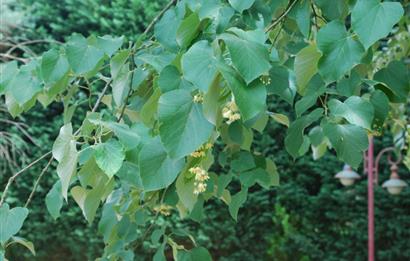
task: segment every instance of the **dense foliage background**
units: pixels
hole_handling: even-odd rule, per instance
[[[272,122],[265,131],[270,135],[257,137],[256,150],[275,157],[281,178],[281,186],[271,190],[254,189],[249,195],[246,206],[240,210],[237,224],[229,217],[227,208],[216,202],[207,206],[205,218],[200,223],[172,221],[178,226],[188,225],[201,244],[208,248],[216,260],[355,260],[365,260],[367,243],[367,182],[364,176],[354,187],[343,188],[333,177],[342,167],[335,157],[328,155],[318,161],[313,161],[309,155],[293,161],[283,149],[284,127]],[[11,5],[11,9],[24,13],[24,19],[17,29],[2,35],[18,42],[24,39],[52,39],[61,41],[75,31],[86,35],[123,34],[130,40],[135,39],[165,2],[136,0],[91,1],[71,0],[58,1],[48,0],[25,0]],[[31,204],[30,222],[25,224],[21,235],[36,243],[37,255],[34,259],[28,252],[17,246],[11,248],[10,260],[65,260],[91,260],[101,255],[103,244],[97,234],[96,222],[89,227],[78,208],[72,207],[75,203],[71,201],[63,209],[62,217],[55,221],[46,213],[44,197],[57,178],[51,167]],[[410,190],[405,190],[400,196],[392,197],[378,186],[375,193],[376,201],[376,244],[378,260],[410,260]],[[42,155],[52,144],[62,123],[62,109],[56,105],[46,111],[38,105],[38,109],[32,110],[19,120],[27,124],[29,134],[35,138],[35,143],[27,139],[26,156],[18,159],[21,164]],[[37,166],[19,178],[14,191],[20,193],[10,196],[15,202],[27,198],[34,179],[41,170],[41,166]],[[376,140],[376,151],[391,144],[391,139]],[[0,129],[21,134],[19,129],[2,123]],[[141,257],[147,259],[152,255],[149,246],[141,249]],[[5,185],[6,179],[15,169],[11,168],[1,175],[1,186]],[[388,166],[382,165],[382,181],[388,178]],[[44,51],[48,44],[33,45],[35,52]],[[401,168],[401,177],[409,182],[410,178],[405,169]],[[274,107],[287,106],[271,99],[270,106]],[[7,118],[6,114],[1,114],[0,118]],[[219,166],[218,170],[223,172],[223,166]]]

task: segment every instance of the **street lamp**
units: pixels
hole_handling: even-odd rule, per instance
[[[335,176],[335,178],[339,179],[343,186],[350,186],[354,184],[355,180],[360,178],[360,175],[358,174],[354,171],[352,169],[349,165],[345,164],[342,171],[338,172]]]
[[[400,178],[397,173],[397,169],[398,169],[396,164],[393,164],[391,167],[391,172],[390,179],[384,182],[382,185],[383,188],[387,188],[388,192],[393,195],[397,195],[400,194],[403,189],[407,186],[408,186],[406,182],[400,179]]]
[[[374,158],[374,146],[373,139],[370,135],[369,140],[369,147],[367,153],[367,157],[364,153],[364,172],[367,173],[368,179],[368,261],[374,261],[375,257],[374,244],[374,184],[378,185],[379,164],[381,157],[386,153],[388,153],[388,162],[391,166],[391,172],[390,179],[383,183],[382,187],[387,189],[390,194],[395,195],[400,194],[403,189],[408,186],[405,181],[401,180],[397,172],[398,168],[397,166],[401,161],[401,156],[400,154],[395,162],[390,155],[396,150],[392,147],[385,148],[379,152],[375,161]],[[355,180],[361,177],[347,165],[345,165],[342,171],[336,174],[335,177],[339,179],[344,186],[349,186],[353,184]]]

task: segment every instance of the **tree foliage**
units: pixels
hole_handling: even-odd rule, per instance
[[[273,157],[253,150],[253,137],[256,132],[262,132],[271,118],[289,126],[285,140],[286,151],[295,159],[311,150],[317,159],[329,149],[335,149],[338,158],[357,168],[368,145],[368,135],[379,135],[387,123],[398,136],[398,149],[403,148],[405,125],[402,120],[410,88],[409,70],[404,61],[408,52],[408,36],[403,8],[399,2],[381,3],[377,0],[340,1],[341,11],[336,13],[327,1],[278,1],[266,3],[262,1],[171,1],[138,38],[127,46],[123,37],[73,35],[65,43],[22,65],[12,62],[1,64],[0,94],[13,117],[29,110],[38,102],[46,107],[56,101],[64,104],[64,123],[51,151],[57,165],[59,180],[47,196],[46,204],[53,217],[58,217],[61,207],[71,194],[88,221],[92,222],[98,210],[102,209],[99,230],[106,245],[102,260],[133,259],[137,230],[145,230],[148,235],[156,224],[146,219],[148,213],[153,213],[155,218],[177,211],[181,218],[198,219],[203,213],[204,202],[216,198],[228,205],[230,215],[236,220],[239,210],[246,200],[249,188],[257,183],[266,188],[278,185],[279,176]],[[210,254],[186,234],[184,240],[191,240],[194,247],[189,248],[175,238],[179,233],[168,227],[159,227],[152,232],[151,240],[160,246],[153,259],[164,260],[165,245],[172,247],[174,259],[211,260]],[[393,31],[406,48],[386,57],[379,51],[380,40]],[[223,147],[223,159],[230,168],[229,174],[214,173],[210,170],[215,160],[212,152],[215,144]],[[297,113],[271,111],[267,109],[266,98],[273,95],[289,103]],[[76,109],[84,100],[84,91],[88,97],[84,101],[95,101],[77,129],[71,122]],[[8,188],[14,179],[11,179],[2,195],[3,226],[12,213],[20,213],[21,224],[28,209],[16,207],[11,209],[4,202]],[[3,249],[19,229],[1,234]],[[233,181],[240,183],[240,189],[236,194],[225,188]],[[364,31],[366,24],[377,29]]]

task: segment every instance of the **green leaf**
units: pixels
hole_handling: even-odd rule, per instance
[[[41,61],[41,69],[42,79],[47,83],[54,83],[62,79],[70,69],[68,61],[65,55],[60,53],[58,50],[52,49],[47,52],[43,54]]]
[[[93,70],[99,63],[103,59],[104,55],[103,51],[94,46],[88,45],[87,40],[82,36],[77,34],[72,36],[67,44],[66,49],[67,58],[70,65],[73,70],[76,74],[80,74],[82,75]]]
[[[207,92],[210,85],[215,77],[217,72],[216,63],[216,59],[214,56],[212,48],[208,41],[203,40],[195,43],[182,57],[182,69],[184,76],[187,80],[191,82],[197,87],[204,92]]]
[[[198,199],[198,194],[197,196],[194,192],[195,187],[194,182],[195,184],[195,180],[194,178],[190,178],[190,179],[185,178],[185,175],[179,175],[176,182],[176,191],[178,195],[180,202],[190,211],[192,211]]]
[[[175,90],[180,88],[182,77],[180,73],[177,68],[173,65],[168,65],[161,71],[158,80],[158,85],[160,88],[162,93],[165,93],[169,91]]]
[[[265,169],[269,175],[270,179],[269,182],[269,186],[279,186],[280,184],[280,177],[277,168],[276,164],[270,159],[268,158],[266,158],[266,167]]]
[[[127,125],[122,123],[112,122],[104,122],[104,126],[105,126],[113,131],[118,138],[121,143],[127,150],[131,150],[133,149],[140,144],[141,140],[141,138],[140,134],[142,130],[139,128],[143,128],[142,125],[138,124],[134,124],[131,128]]]
[[[336,19],[342,20],[348,15],[349,11],[349,2],[344,0],[335,0],[331,1],[327,0],[314,0],[315,4],[321,9],[323,16],[329,20],[338,20]]]
[[[319,75],[315,75],[315,76],[309,83],[306,89],[305,94],[301,99],[297,101],[295,105],[295,109],[297,117],[299,117],[306,111],[314,105],[316,104],[317,100],[321,94],[322,95],[325,91],[326,89],[324,83]]]
[[[245,81],[247,85],[248,84],[263,74],[267,74],[271,66],[269,62],[269,53],[266,47],[259,43],[252,41],[240,38],[236,36],[229,34],[225,34],[221,36],[227,46],[232,60],[233,65],[238,71]]]
[[[33,243],[23,238],[15,236],[14,237],[13,235],[12,240],[7,246],[8,246],[15,243],[19,244],[23,246],[29,250],[33,255],[36,255],[35,248]]]
[[[212,133],[213,125],[207,121],[203,114],[201,105],[193,102],[193,98],[188,90],[175,90],[166,93],[161,96],[159,100],[159,107],[158,109],[159,119],[161,123],[160,128],[160,132],[161,140],[172,158],[180,158],[190,154],[201,146],[203,143],[207,142]]]
[[[266,110],[266,89],[264,85],[258,81],[255,81],[251,86],[247,86],[235,71],[230,67],[222,63],[218,63],[218,68],[223,77],[232,91],[236,103],[239,109],[243,121],[249,120],[253,118],[262,112]]]
[[[181,21],[177,16],[177,15],[174,9],[169,9],[171,10],[166,11],[160,20],[156,24],[154,28],[154,34],[156,39],[165,47],[173,51],[177,50],[178,48],[177,42],[176,39],[177,31]]]
[[[247,188],[242,188],[241,191],[232,196],[231,201],[229,205],[229,212],[232,217],[236,222],[239,209],[246,201],[248,192]]]
[[[333,116],[339,117],[343,117],[350,123],[370,130],[374,115],[374,110],[372,104],[360,97],[353,96],[342,102],[335,99],[330,100],[328,104],[331,112]]]
[[[203,104],[203,112],[206,119],[214,125],[218,124],[217,123],[218,113],[220,109],[220,103],[219,98],[222,87],[221,89],[220,84],[220,75],[219,75],[214,78],[214,79],[207,93],[205,94]]]
[[[271,177],[268,172],[261,168],[257,168],[255,169],[249,170],[245,172],[240,173],[239,177],[241,184],[245,187],[250,187],[257,183],[266,189],[270,187],[272,182],[270,181],[272,181]]]
[[[157,72],[161,72],[163,68],[171,63],[176,57],[175,53],[171,53],[164,51],[153,53],[148,53],[148,52],[144,50],[140,52],[142,53],[137,53],[135,56],[135,61],[141,60],[142,61],[152,66]]]
[[[254,4],[255,0],[229,0],[230,5],[237,11],[240,13],[244,12],[243,11],[248,9]]]
[[[139,166],[135,164],[127,161],[125,161],[122,166],[121,168],[116,174],[120,179],[121,183],[125,183],[126,184],[142,190],[143,188],[142,181],[140,176],[140,172],[138,167]]]
[[[370,97],[370,101],[374,108],[374,118],[372,124],[372,128],[380,132],[383,130],[383,125],[388,115],[389,111],[389,102],[388,98],[383,92],[379,90],[375,90],[371,95]]]
[[[156,118],[157,114],[158,104],[161,94],[161,90],[159,88],[155,88],[153,93],[145,103],[141,109],[140,114],[141,121],[147,126],[152,128],[158,118]]]
[[[338,158],[342,160],[354,168],[358,167],[362,159],[362,153],[367,149],[368,145],[368,137],[366,131],[362,128],[358,126],[348,124],[346,125],[341,125],[330,123],[328,123],[323,126],[324,133],[328,138],[334,149],[336,150]]]
[[[342,78],[337,84],[336,88],[338,93],[344,96],[350,97],[351,96],[360,94],[360,87],[361,79],[359,74],[354,70],[353,70],[349,78]]]
[[[162,244],[157,250],[153,257],[153,261],[166,261],[166,258],[164,254],[165,246],[165,244]]]
[[[59,162],[57,169],[57,173],[60,179],[61,183],[61,191],[64,198],[67,199],[67,194],[68,188],[70,184],[71,178],[75,175],[76,171],[78,154],[76,147],[76,142],[73,136],[72,131],[73,133],[71,122],[61,127],[59,134],[53,145],[52,153],[54,158]]]
[[[315,44],[310,44],[297,53],[294,64],[294,69],[296,77],[297,88],[299,93],[303,95],[305,92],[305,88],[308,83],[312,77],[316,74],[318,69],[317,66],[319,60],[321,56],[321,54],[317,49]]]
[[[289,72],[289,71],[286,67],[279,65],[274,65],[269,72],[269,77],[270,81],[267,85],[267,89],[268,93],[271,93],[277,95],[290,104],[293,105],[293,101],[296,94],[296,89],[292,81],[292,77]]]
[[[97,164],[102,171],[110,178],[111,178],[118,172],[122,165],[125,158],[125,154],[122,146],[116,139],[111,139],[107,142],[101,143],[95,146],[95,151],[94,156]]]
[[[352,21],[352,27],[355,33],[356,33],[366,49],[373,45],[378,40],[388,35],[388,34],[403,15],[404,11],[400,2],[384,2],[382,3],[378,0],[358,0],[352,11],[351,19]]]
[[[378,85],[375,87],[382,90],[388,96],[390,101],[394,103],[404,103],[407,101],[410,89],[410,75],[409,71],[404,63],[397,61],[392,61],[387,67],[380,70],[374,75],[374,80],[381,82],[387,85],[387,87],[383,85]]]
[[[286,115],[278,113],[275,113],[269,112],[269,116],[271,117],[277,122],[281,124],[287,126],[285,127],[289,127],[290,122],[288,117]]]
[[[130,89],[131,72],[129,70],[129,64],[127,61],[130,54],[128,50],[123,50],[115,55],[111,60],[110,63],[111,75],[113,79],[112,85],[114,102],[119,107],[122,105]]]
[[[310,8],[310,1],[306,0],[302,0],[297,3],[296,4],[289,13],[289,17],[293,18],[296,22],[300,31],[305,38],[307,39],[309,38],[310,28],[311,27],[310,22],[310,17],[311,13]]]
[[[238,155],[233,161],[232,159],[231,166],[232,170],[236,172],[243,172],[252,169],[256,167],[255,163],[254,158],[250,152],[245,151],[241,151]]]
[[[348,34],[343,23],[339,21],[332,21],[320,29],[317,36],[317,42],[318,48],[323,54],[319,61],[318,65],[320,74],[327,83],[338,80],[354,66],[360,63],[361,59],[365,53],[365,50],[360,42],[354,39],[353,36]]]
[[[13,62],[1,63],[0,66],[0,76],[1,74],[0,81],[0,95],[4,94],[6,90],[6,88],[8,84],[18,73],[19,72],[17,62],[15,61],[11,61]]]
[[[96,37],[94,43],[93,41],[93,45],[103,51],[104,51],[104,53],[110,57],[121,47],[124,41],[124,37],[123,36],[119,37],[113,37],[109,35],[107,35],[100,37],[101,36]]]
[[[233,176],[231,172],[230,171],[227,175],[223,174],[218,176],[217,191],[217,196],[220,197],[221,197],[224,191],[224,190],[232,180]]]
[[[113,179],[109,180],[101,173],[99,173],[98,177],[96,177],[94,186],[90,189],[86,189],[80,186],[76,186],[71,189],[71,193],[73,197],[82,210],[83,214],[87,221],[91,224],[93,221],[97,210],[101,202],[107,195],[111,193],[111,192],[114,187],[115,183]]]
[[[290,155],[294,158],[300,156],[299,152],[304,142],[304,129],[319,119],[322,115],[324,109],[318,108],[309,114],[301,117],[292,122],[288,128],[285,140],[285,145],[286,149]]]
[[[166,187],[173,183],[181,170],[184,164],[184,159],[175,160],[177,159],[171,159],[166,152],[159,138],[155,138],[150,142],[144,145],[140,152],[138,160],[139,164],[141,178],[144,187],[144,191],[153,191],[165,188]]]
[[[132,89],[134,90],[138,90],[141,85],[147,78],[149,74],[148,70],[144,69],[146,68],[139,67],[134,70],[132,80]]]
[[[63,205],[63,198],[61,194],[62,189],[61,182],[62,181],[57,181],[53,186],[51,190],[47,193],[45,200],[47,209],[51,216],[55,219],[56,219],[60,216],[60,212]]]
[[[198,223],[199,223],[202,221],[205,216],[204,205],[204,201],[203,197],[200,197],[196,203],[194,207],[190,213],[189,216],[189,218],[193,220]]]
[[[206,248],[202,247],[196,247],[188,251],[182,250],[184,251],[178,251],[178,256],[177,254],[178,259],[176,260],[181,261],[212,261],[212,258],[210,254]]]
[[[18,233],[22,227],[24,222],[27,217],[29,212],[27,208],[17,207],[9,209],[9,205],[6,203],[1,206],[0,211],[0,243],[3,244],[7,241],[14,235]]]
[[[181,48],[185,48],[189,46],[189,45],[192,41],[197,35],[199,31],[200,24],[200,20],[198,14],[194,12],[183,20],[182,21],[176,33],[176,40],[179,45]]]
[[[32,76],[32,72],[24,70],[20,70],[17,74],[9,83],[7,87],[7,91],[9,91],[14,98],[17,103],[21,106],[28,102],[38,93],[42,90],[42,89],[38,80]]]

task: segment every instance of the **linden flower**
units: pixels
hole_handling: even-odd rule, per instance
[[[229,125],[235,121],[239,120],[241,117],[239,113],[234,113],[236,114],[232,114],[227,121],[228,126]]]
[[[233,113],[228,107],[224,107],[222,110],[222,116],[225,118],[229,118],[232,114]]]
[[[205,145],[205,149],[212,149],[213,148],[213,144],[211,143],[206,143]]]
[[[193,152],[189,155],[195,158],[199,158],[205,156],[205,152],[201,150],[198,150]]]
[[[267,85],[271,84],[271,77],[270,79],[269,75],[263,75],[260,77],[260,81],[265,85]]]
[[[160,205],[155,207],[152,209],[156,212],[160,212],[159,213],[165,216],[169,216],[171,214],[172,206],[166,205],[167,204],[162,204]]]
[[[203,103],[204,98],[203,95],[204,94],[198,93],[200,94],[196,94],[193,99],[194,102],[197,103]]]
[[[190,154],[190,156],[194,157],[195,158],[200,158],[205,156],[206,154],[206,150],[210,149],[214,146],[213,145],[212,143],[207,143],[205,144],[200,146],[199,149],[198,149]]]
[[[223,118],[227,119],[227,124],[229,125],[235,121],[239,120],[241,117],[238,111],[238,108],[235,102],[233,101],[231,101],[226,104],[226,105],[222,110],[222,114]]]
[[[196,195],[200,195],[198,194],[202,193],[206,191],[207,184],[205,183],[196,182],[195,183],[194,182],[195,188],[193,192]]]
[[[209,175],[208,172],[200,167],[193,167],[188,170],[192,173],[195,174],[194,190],[194,194],[197,195],[201,193],[206,191],[206,187],[207,187],[206,181],[209,179]]]

